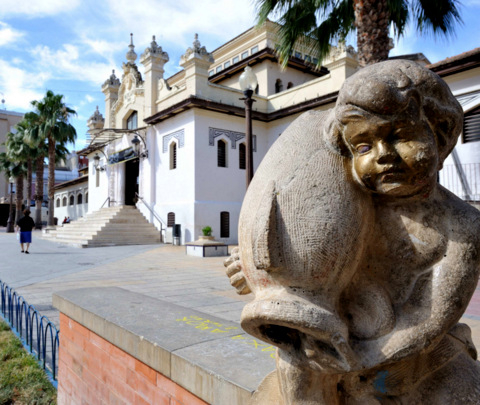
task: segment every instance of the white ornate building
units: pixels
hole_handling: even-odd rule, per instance
[[[148,219],[158,227],[170,229],[165,233],[167,241],[171,238],[171,226],[178,223],[181,227],[181,243],[196,240],[205,225],[211,226],[215,237],[230,244],[237,243],[238,216],[245,191],[245,118],[243,96],[238,79],[246,66],[250,66],[258,78],[253,114],[253,157],[255,169],[271,145],[297,116],[308,109],[328,109],[334,105],[339,90],[345,79],[357,70],[358,65],[353,48],[343,46],[335,47],[321,69],[314,69],[314,56],[304,49],[296,49],[285,70],[281,69],[275,55],[276,39],[276,25],[268,21],[263,27],[250,29],[210,53],[202,46],[197,36],[180,60],[182,70],[168,78],[164,78],[164,65],[170,60],[168,55],[153,39],[150,46],[140,55],[139,62],[144,68],[140,71],[132,39],[120,80],[113,71],[102,87],[105,98],[105,117],[97,110],[89,120],[90,145],[79,153],[88,157],[88,212],[95,211],[106,205],[136,205]],[[423,64],[429,63],[422,54],[409,56]],[[140,148],[135,153],[134,142]]]

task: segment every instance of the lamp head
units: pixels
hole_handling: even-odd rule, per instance
[[[133,144],[134,150],[136,155],[138,155],[140,143],[140,140],[137,135],[135,135],[131,142]]]
[[[244,71],[241,75],[239,79],[240,87],[243,92],[247,95],[247,91],[251,95],[257,86],[258,82],[257,78],[250,66],[246,66]]]

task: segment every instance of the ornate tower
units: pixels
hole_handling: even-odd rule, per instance
[[[169,60],[168,54],[162,50],[162,47],[157,44],[153,35],[151,44],[140,57],[140,61],[144,66],[145,71],[144,72],[145,106],[145,117],[148,117],[152,115],[156,112],[156,101],[158,97],[158,81],[163,78],[164,72],[164,66]]]

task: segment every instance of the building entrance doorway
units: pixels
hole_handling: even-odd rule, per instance
[[[134,159],[125,162],[125,205],[135,205],[136,198],[135,193],[138,193],[139,187],[139,159]]]

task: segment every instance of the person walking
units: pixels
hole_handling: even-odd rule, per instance
[[[24,217],[17,221],[17,230],[20,229],[20,236],[21,252],[24,253],[24,243],[26,245],[25,254],[29,254],[28,250],[30,245],[32,241],[32,229],[34,228],[35,224],[33,220],[30,216],[30,210],[26,209],[23,211]]]

